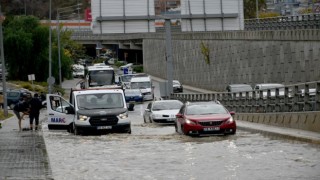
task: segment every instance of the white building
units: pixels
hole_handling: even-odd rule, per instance
[[[181,0],[181,18],[182,20],[181,25],[182,31],[211,31],[234,30],[243,30],[244,28],[243,0]]]
[[[91,0],[92,22],[91,27],[94,34],[117,33],[132,33],[151,32],[155,32],[154,19],[155,17],[154,0]]]

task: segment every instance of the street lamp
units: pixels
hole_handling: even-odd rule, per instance
[[[4,56],[3,36],[2,27],[2,21],[4,20],[3,16],[4,17],[1,12],[1,2],[0,5],[0,51],[1,57],[0,55],[2,66],[2,80],[3,92],[2,90],[3,96],[3,104],[4,116],[7,117],[8,115],[7,99],[6,86],[6,75],[5,77],[6,72]]]
[[[80,21],[79,11],[80,7],[79,6],[83,4],[78,4],[76,5],[60,8],[57,9],[57,28],[58,50],[58,58],[59,74],[59,83],[61,87],[62,81],[61,64],[61,53],[60,36],[60,23],[59,21],[61,17],[60,14],[64,13],[73,12],[75,10],[70,8],[78,7],[75,9],[78,9],[78,20]],[[80,29],[80,25],[79,23],[79,27]],[[70,14],[73,15],[73,14],[74,13]],[[69,15],[68,17],[70,17]]]

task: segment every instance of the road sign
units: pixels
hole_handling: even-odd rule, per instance
[[[55,82],[55,78],[52,76],[48,78],[47,81],[48,84],[53,85]]]
[[[28,81],[32,81],[35,80],[35,75],[34,74],[30,74],[29,76],[28,74]]]
[[[128,68],[124,68],[123,70],[123,74],[128,74]]]

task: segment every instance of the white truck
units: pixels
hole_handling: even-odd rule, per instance
[[[144,97],[144,100],[153,100],[154,98],[154,85],[153,87],[151,79],[149,76],[145,76],[139,77],[141,76],[134,76],[136,77],[132,77],[130,81],[130,88],[133,89],[137,89],[141,90],[142,93]]]
[[[47,94],[48,129],[66,129],[70,132],[72,132],[76,135],[92,131],[101,131],[116,132],[131,133],[131,123],[128,117],[128,109],[125,100],[124,94],[122,89],[114,89],[99,88],[95,89],[81,89],[71,90],[69,102],[59,95],[53,94]]]

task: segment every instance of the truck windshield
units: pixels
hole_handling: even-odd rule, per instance
[[[151,82],[131,82],[131,89],[135,89],[146,88],[151,88]]]
[[[123,94],[121,93],[100,93],[96,94],[86,94],[78,95],[76,99],[77,99],[77,105],[80,110],[83,109],[108,109],[119,108],[123,108],[124,106]]]
[[[112,70],[93,70],[88,72],[89,74],[89,86],[91,87],[107,85],[113,85],[114,81],[114,71]]]

